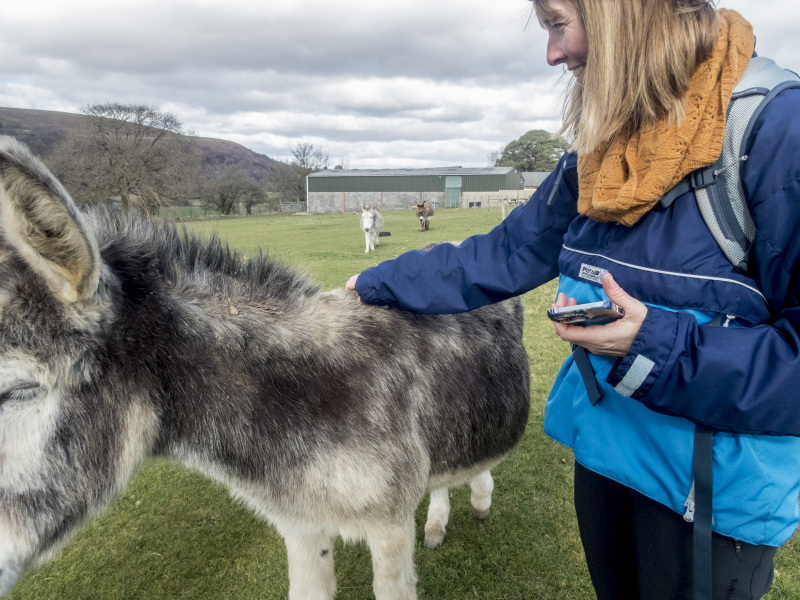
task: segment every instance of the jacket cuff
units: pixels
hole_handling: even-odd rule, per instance
[[[679,326],[679,314],[652,307],[648,307],[647,315],[627,355],[616,362],[606,380],[619,394],[639,400],[652,388],[668,363],[670,355],[675,345]]]
[[[361,273],[356,281],[355,291],[356,291],[361,301],[365,303],[381,305],[386,304],[378,296],[375,284],[375,276],[371,273],[371,269],[366,269]]]

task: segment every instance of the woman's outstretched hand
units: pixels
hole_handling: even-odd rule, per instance
[[[355,288],[356,282],[359,276],[358,274],[354,275],[346,282],[345,287],[346,290],[355,290]],[[359,299],[360,301],[360,296]]]
[[[627,294],[616,282],[610,273],[605,273],[603,280],[603,289],[610,300],[622,308],[625,313],[624,317],[606,325],[593,325],[589,326],[569,325],[554,323],[556,334],[563,340],[583,347],[588,351],[596,355],[625,356],[628,352],[641,327],[647,313],[647,308],[644,304]],[[565,294],[559,293],[553,308],[578,304],[574,298],[567,299]]]

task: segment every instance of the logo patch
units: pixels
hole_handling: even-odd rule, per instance
[[[608,270],[584,263],[582,263],[579,274],[579,278],[587,280],[601,285],[604,274],[608,272]]]

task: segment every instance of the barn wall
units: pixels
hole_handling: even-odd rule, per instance
[[[349,213],[360,212],[362,203],[365,205],[370,204],[381,210],[397,210],[410,209],[412,205],[421,200],[429,200],[437,209],[444,208],[444,193],[431,192],[309,192],[308,212],[321,214],[330,213]],[[533,191],[527,190],[510,189],[491,192],[463,192],[460,201],[460,208],[480,207],[484,208],[498,206],[503,202],[510,204],[521,204],[528,200]]]
[[[427,200],[436,206],[443,206],[444,192],[357,192],[353,191],[345,192],[316,192],[310,191],[308,195],[308,213],[352,213],[361,211],[361,204],[370,204],[381,210],[394,210],[409,209],[417,202]]]
[[[447,176],[428,175],[388,176],[316,176],[308,178],[308,189],[309,193],[324,192],[345,192],[349,193],[362,192],[410,192],[415,193],[444,192]],[[465,192],[490,192],[502,189],[524,189],[524,181],[519,173],[513,172],[508,174],[468,174],[458,175],[462,181],[462,187]]]

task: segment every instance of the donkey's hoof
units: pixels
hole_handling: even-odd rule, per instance
[[[472,512],[474,517],[479,520],[483,520],[487,519],[490,513],[490,509],[489,508],[481,510],[474,507],[472,507]]]
[[[442,545],[445,537],[445,532],[444,528],[439,527],[435,527],[430,529],[431,530],[426,529],[425,534],[425,546],[430,549],[435,549]]]

